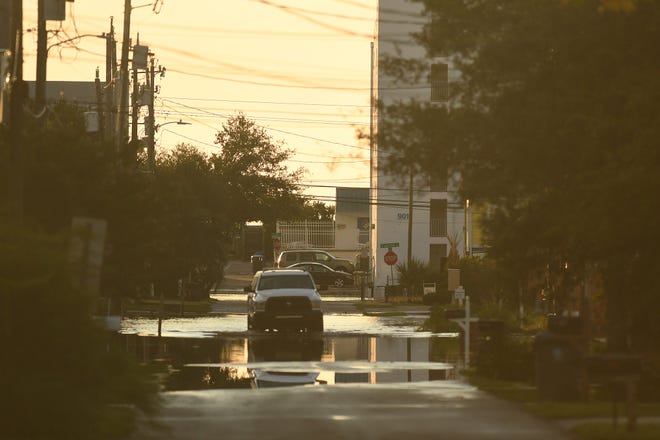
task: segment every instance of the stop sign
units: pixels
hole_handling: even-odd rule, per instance
[[[397,254],[391,250],[390,250],[384,254],[384,261],[386,264],[391,266],[396,264],[398,260]]]

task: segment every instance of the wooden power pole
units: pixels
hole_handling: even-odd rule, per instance
[[[123,36],[122,45],[120,75],[120,97],[117,112],[117,130],[115,134],[116,146],[118,150],[125,147],[127,137],[129,84],[128,61],[130,42],[130,24],[132,7],[131,0],[125,0],[124,11]]]

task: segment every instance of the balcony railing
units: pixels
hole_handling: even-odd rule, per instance
[[[432,237],[447,237],[447,218],[430,218],[430,231],[429,235]]]

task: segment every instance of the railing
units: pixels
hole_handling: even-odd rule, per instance
[[[430,218],[430,230],[429,235],[432,237],[447,237],[447,218]]]
[[[283,249],[305,248],[322,249],[333,249],[335,246],[335,225],[333,221],[303,221],[299,222],[277,222],[277,230],[281,235],[281,243]]]

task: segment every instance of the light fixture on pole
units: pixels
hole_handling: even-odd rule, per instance
[[[160,127],[170,124],[185,125],[191,125],[191,123],[182,121],[181,119],[177,121],[171,121],[159,124],[153,124],[153,119],[149,118],[153,125],[152,129],[149,130],[149,138],[147,154],[147,173],[153,173],[155,169],[155,134]]]

